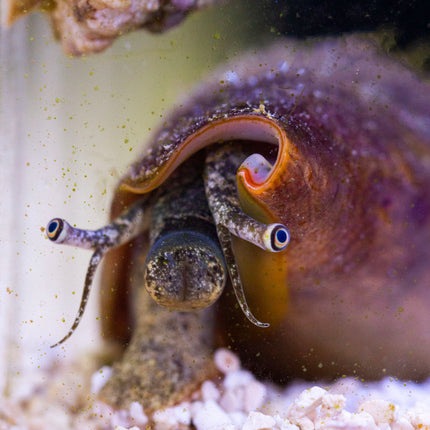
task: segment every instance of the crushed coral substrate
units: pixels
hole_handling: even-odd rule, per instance
[[[224,377],[216,381],[205,381],[191,399],[176,406],[157,411],[151,418],[147,416],[138,402],[133,403],[128,410],[116,411],[97,400],[97,393],[110,376],[110,367],[104,367],[94,372],[84,363],[64,364],[48,370],[40,380],[13,397],[5,397],[0,400],[0,430],[39,430],[52,429],[135,430],[150,429],[161,430],[194,428],[198,430],[261,430],[265,429],[288,430],[355,430],[368,429],[395,430],[430,429],[430,380],[420,384],[400,381],[388,377],[380,381],[368,384],[346,377],[328,385],[321,381],[318,385],[301,382],[292,383],[286,388],[282,389],[271,384],[258,381],[251,373],[241,368],[239,359],[227,349],[219,349],[214,356],[215,363]]]

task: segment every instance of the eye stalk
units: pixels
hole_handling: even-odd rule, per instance
[[[260,154],[254,154],[246,159],[244,163],[240,164],[243,154],[239,151],[235,152],[232,146],[227,145],[218,148],[210,149],[206,160],[206,176],[205,183],[208,202],[217,226],[222,225],[233,235],[253,244],[266,251],[273,252],[279,252],[285,249],[289,242],[290,236],[288,229],[283,225],[278,223],[266,224],[259,222],[242,211],[238,196],[236,176],[236,172],[248,163],[248,167],[256,159],[264,168],[265,176],[270,172],[269,164]],[[264,165],[261,160],[265,160]]]
[[[111,249],[129,241],[143,230],[144,225],[146,197],[143,197],[134,204],[113,222],[97,230],[86,230],[77,228],[72,226],[66,221],[60,218],[54,218],[48,224],[46,230],[47,237],[53,242],[63,244],[94,250],[87,269],[80,306],[74,321],[68,333],[58,342],[50,347],[55,347],[63,343],[71,336],[78,326],[84,313],[89,296],[95,272],[104,255]]]
[[[247,303],[244,290],[233,250],[231,234],[243,240],[253,244],[266,251],[277,253],[284,250],[289,243],[290,237],[288,229],[280,223],[264,224],[247,215],[241,208],[239,199],[236,174],[242,165],[248,169],[252,167],[252,174],[259,176],[253,179],[260,182],[269,175],[271,170],[271,164],[259,154],[254,154],[244,160],[245,153],[239,145],[226,144],[218,147],[216,146],[208,148],[205,167],[205,186],[208,203],[216,225],[217,231],[229,272],[235,294],[242,311],[251,322],[259,327],[269,327],[268,323],[261,322],[252,313]]]

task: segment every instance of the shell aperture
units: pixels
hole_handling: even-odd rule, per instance
[[[222,155],[227,148],[215,146],[215,150],[210,148],[206,160],[205,185],[201,175],[196,177],[194,162],[198,155],[179,166],[170,179],[157,190],[143,196],[111,223],[97,230],[84,230],[71,226],[67,221],[57,218],[50,221],[47,228],[47,236],[51,241],[94,250],[87,271],[80,307],[70,330],[61,340],[51,347],[57,346],[69,338],[78,326],[84,313],[96,269],[105,254],[111,249],[126,243],[149,228],[152,246],[146,260],[145,285],[149,293],[157,303],[173,310],[189,311],[208,307],[218,299],[224,288],[228,271],[239,305],[248,319],[258,327],[268,327],[269,324],[260,322],[252,313],[247,303],[234,253],[230,233],[271,253],[283,251],[289,243],[290,236],[287,228],[280,223],[264,224],[243,213],[237,193],[236,172],[246,155],[238,148],[227,158]]]

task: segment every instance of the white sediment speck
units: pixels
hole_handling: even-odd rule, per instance
[[[310,415],[313,417],[316,411],[316,408],[322,404],[322,400],[323,396],[327,393],[325,389],[315,386],[311,388],[302,392],[289,408],[287,412],[288,416],[294,419],[299,419]]]
[[[321,411],[322,415],[326,415],[328,417],[336,416],[344,409],[346,402],[346,397],[340,394],[334,394],[326,393],[321,400]]]
[[[221,348],[216,351],[214,355],[214,361],[216,366],[222,373],[226,374],[230,372],[234,372],[240,369],[241,366],[239,358],[233,353],[227,349]]]
[[[389,402],[381,399],[377,399],[373,400],[367,400],[359,406],[359,410],[369,413],[374,419],[377,425],[384,423],[390,424],[394,421],[396,409],[394,405]]]
[[[141,404],[137,402],[132,402],[129,408],[129,414],[131,419],[133,423],[139,426],[141,426],[145,425],[148,421],[148,419],[146,415],[143,410],[143,408]]]
[[[155,412],[153,418],[157,430],[165,430],[176,429],[179,425],[185,426],[189,426],[191,423],[191,406],[189,402],[185,402],[176,406],[163,409]]]
[[[227,71],[224,75],[224,77],[225,81],[226,81],[233,84],[237,84],[239,81],[239,77],[237,73],[233,71]]]
[[[247,419],[247,414],[246,414],[243,412],[239,411],[236,411],[231,413],[230,412],[229,416],[235,426],[240,429],[242,428],[244,424]]]
[[[258,381],[252,381],[245,387],[244,392],[243,407],[245,411],[249,413],[249,412],[260,409],[263,405],[266,398],[266,394],[267,390],[264,384]]]
[[[427,430],[430,429],[430,416],[429,403],[422,403],[424,404],[419,404],[411,410],[406,414],[406,418],[408,418],[413,427],[419,429],[423,429]]]
[[[270,429],[275,426],[276,422],[274,418],[270,416],[263,414],[259,412],[250,412],[250,413],[243,427],[242,426],[242,430],[257,430]]]
[[[234,390],[238,388],[242,388],[249,384],[249,383],[255,379],[251,372],[244,370],[235,370],[237,371],[227,373],[223,382],[223,387],[228,390]]]
[[[98,394],[101,389],[106,383],[110,378],[112,374],[112,368],[108,366],[103,366],[102,368],[91,376],[91,392],[95,394]]]
[[[219,403],[224,410],[229,413],[235,412],[243,410],[243,404],[244,390],[240,388],[233,390],[227,390],[223,395]]]
[[[113,413],[112,420],[112,425],[115,427],[121,427],[128,428],[131,426],[130,419],[128,412],[129,411],[123,410],[118,410]]]
[[[214,400],[214,401],[218,401],[220,397],[220,393],[215,384],[213,381],[208,380],[208,381],[203,382],[203,383],[200,390],[203,401]]]
[[[281,430],[300,430],[300,428],[294,424],[291,423],[287,418],[283,418],[278,415],[275,415],[274,418],[276,423],[276,427],[274,428],[278,428]]]
[[[192,415],[193,423],[197,430],[213,430],[216,428],[221,428],[228,425],[233,424],[231,419],[228,415],[217,403],[212,400],[205,402],[196,402],[192,407]]]
[[[280,72],[287,72],[289,69],[289,63],[288,65],[287,61],[283,61],[283,62],[278,63],[278,68]]]
[[[410,422],[406,417],[400,417],[390,426],[391,428],[391,430],[413,430],[414,428],[412,424]]]
[[[126,427],[119,425],[118,425],[114,427],[114,430],[140,430],[140,428],[136,426],[130,427]]]
[[[355,413],[351,413],[347,411],[342,411],[340,420],[332,421],[331,428],[337,429],[372,430],[379,430],[372,415],[366,412]]]

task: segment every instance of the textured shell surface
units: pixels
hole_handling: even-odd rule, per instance
[[[205,328],[184,329],[195,323],[175,326],[172,315],[147,304],[146,293],[138,293],[140,305],[132,312],[130,301],[143,282],[142,268],[148,236],[137,237],[132,246],[117,248],[106,256],[103,272],[102,301],[104,331],[107,338],[128,338],[135,323],[131,344],[104,393],[112,403],[123,404],[139,397],[150,408],[172,403],[204,374],[209,375],[213,371],[204,359],[213,347],[221,344],[240,352],[243,360],[263,377],[286,381],[292,377],[335,377],[347,374],[374,379],[389,374],[403,378],[421,379],[429,374],[430,332],[430,292],[429,242],[430,238],[430,88],[412,72],[380,51],[368,39],[352,37],[309,43],[286,40],[268,49],[252,53],[215,74],[172,112],[141,157],[123,178],[112,206],[112,219],[141,194],[154,193],[184,161],[205,147],[229,141],[268,155],[273,165],[264,183],[256,184],[246,175],[237,177],[248,198],[244,211],[269,214],[270,220],[285,224],[291,233],[291,243],[278,259],[262,262],[264,252],[246,246],[238,239],[233,241],[233,249],[251,309],[260,320],[271,322],[271,328],[263,329],[252,325],[238,309],[228,286],[218,303],[194,317],[206,318]],[[148,374],[148,356],[156,352],[163,369],[161,378],[177,381],[165,392],[153,394],[157,365],[152,357],[151,379],[141,375]],[[276,298],[280,291],[270,292],[271,279],[281,270],[289,303],[279,307]],[[165,362],[174,348],[176,368],[168,371]],[[188,162],[189,171],[202,169],[201,162]],[[194,341],[193,352],[185,352],[188,336]],[[154,320],[163,321],[154,342]],[[190,354],[198,364],[189,366]],[[122,332],[118,321],[126,321]]]
[[[315,126],[336,127],[340,138],[344,138],[355,128],[358,134],[358,127],[351,127],[350,122],[361,120],[366,130],[377,129],[377,124],[374,119],[381,109],[386,117],[392,116],[404,126],[412,129],[419,136],[427,140],[429,133],[427,106],[427,87],[410,71],[375,50],[372,42],[365,39],[348,38],[317,43],[308,42],[309,46],[290,40],[271,48],[268,52],[251,54],[242,61],[232,63],[227,70],[223,69],[195,92],[189,100],[183,101],[164,124],[160,133],[156,135],[144,156],[134,164],[123,181],[138,186],[150,180],[158,172],[158,168],[168,161],[189,136],[211,123],[236,116],[249,114],[268,117],[281,123],[293,122],[293,117],[301,117],[302,124],[312,126],[312,122],[318,121]],[[375,110],[373,115],[364,115],[360,118],[344,118],[345,123],[342,128],[337,114],[334,118],[327,109],[337,108],[345,99],[352,102],[343,108]]]

